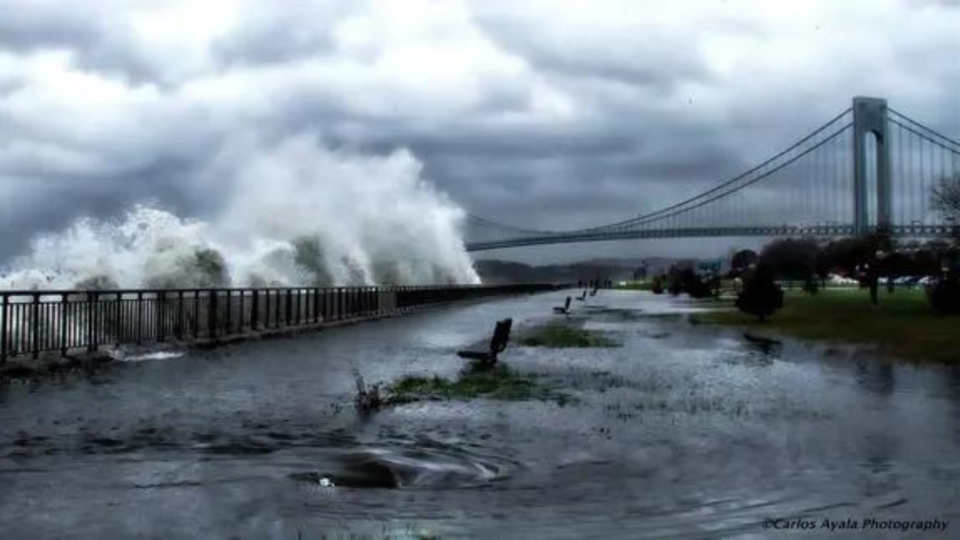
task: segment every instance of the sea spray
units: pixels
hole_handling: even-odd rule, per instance
[[[352,285],[479,282],[460,235],[464,212],[423,178],[421,164],[408,152],[401,150],[382,157],[328,150],[310,136],[296,136],[271,145],[252,135],[232,139],[197,175],[197,182],[211,194],[213,209],[200,218],[184,218],[155,205],[137,205],[113,220],[79,219],[64,231],[35,237],[27,253],[11,261],[0,274],[0,288],[154,288],[289,285]]]
[[[138,204],[118,218],[109,220],[79,219],[64,231],[39,236],[32,241],[29,253],[15,259],[0,278],[0,287],[16,289],[88,288],[97,289],[144,287],[176,284],[182,287],[202,286],[205,280],[203,275],[194,275],[191,266],[201,252],[217,252],[216,248],[206,242],[209,226],[199,221],[183,220],[168,212]]]

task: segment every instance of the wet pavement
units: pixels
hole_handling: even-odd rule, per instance
[[[780,532],[763,527],[770,518],[810,520],[938,520],[951,522],[946,531],[925,533],[883,530],[834,532],[830,537],[958,537],[960,525],[960,369],[883,361],[850,347],[748,338],[737,330],[689,323],[686,314],[699,308],[685,300],[634,292],[603,291],[574,307],[573,322],[610,335],[624,346],[599,349],[553,349],[510,346],[500,360],[571,396],[572,400],[508,402],[486,400],[413,403],[360,419],[352,408],[356,372],[370,382],[389,382],[406,374],[454,376],[463,365],[454,352],[487,340],[496,320],[513,316],[516,331],[562,316],[549,314],[567,293],[545,294],[458,306],[291,338],[232,345],[213,350],[135,357],[93,374],[77,374],[33,384],[0,386],[0,538],[262,538],[295,539],[368,537],[595,538],[823,537],[821,529]]]

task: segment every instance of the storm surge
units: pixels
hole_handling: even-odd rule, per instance
[[[410,153],[402,150],[382,157],[328,150],[309,137],[297,136],[266,147],[254,137],[234,139],[194,176],[195,186],[212,208],[195,217],[178,215],[157,204],[138,204],[112,219],[81,218],[62,231],[36,236],[27,252],[4,265],[0,271],[0,289],[55,288],[169,288],[267,286],[308,286],[410,284],[470,284],[480,282],[463,244],[461,228],[465,213],[422,177],[422,166]]]

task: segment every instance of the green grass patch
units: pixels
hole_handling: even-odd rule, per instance
[[[620,344],[599,333],[562,323],[552,323],[527,332],[519,341],[521,345],[531,347],[568,348],[595,348],[616,347]]]
[[[851,289],[823,291],[816,295],[809,295],[796,291],[787,291],[783,308],[775,313],[768,322],[761,323],[754,317],[735,310],[716,311],[694,315],[690,319],[697,322],[732,325],[760,329],[767,329],[806,339],[829,340],[868,344],[894,356],[914,361],[960,362],[960,317],[939,315],[933,311],[923,291],[901,289],[892,294],[881,291],[880,304],[872,307],[867,290]]]
[[[520,374],[501,364],[487,369],[480,368],[475,364],[470,364],[454,381],[439,377],[406,376],[387,388],[390,403],[403,403],[424,400],[442,400],[461,399],[465,400],[479,398],[519,401],[524,400],[558,400],[562,402],[566,401],[566,396],[543,386],[531,376]]]
[[[633,290],[648,291],[652,290],[652,280],[642,280],[640,281],[631,281],[623,283],[616,283],[614,287],[615,289],[624,290]]]

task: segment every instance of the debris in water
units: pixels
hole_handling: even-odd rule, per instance
[[[372,385],[368,390],[362,376],[355,372],[357,391],[355,402],[358,413],[362,415],[369,414],[378,410],[384,406],[384,400],[380,392],[380,384]]]
[[[753,335],[748,333],[744,333],[743,336],[745,340],[757,348],[761,352],[766,355],[777,355],[782,348],[782,344],[780,341],[761,336]]]

